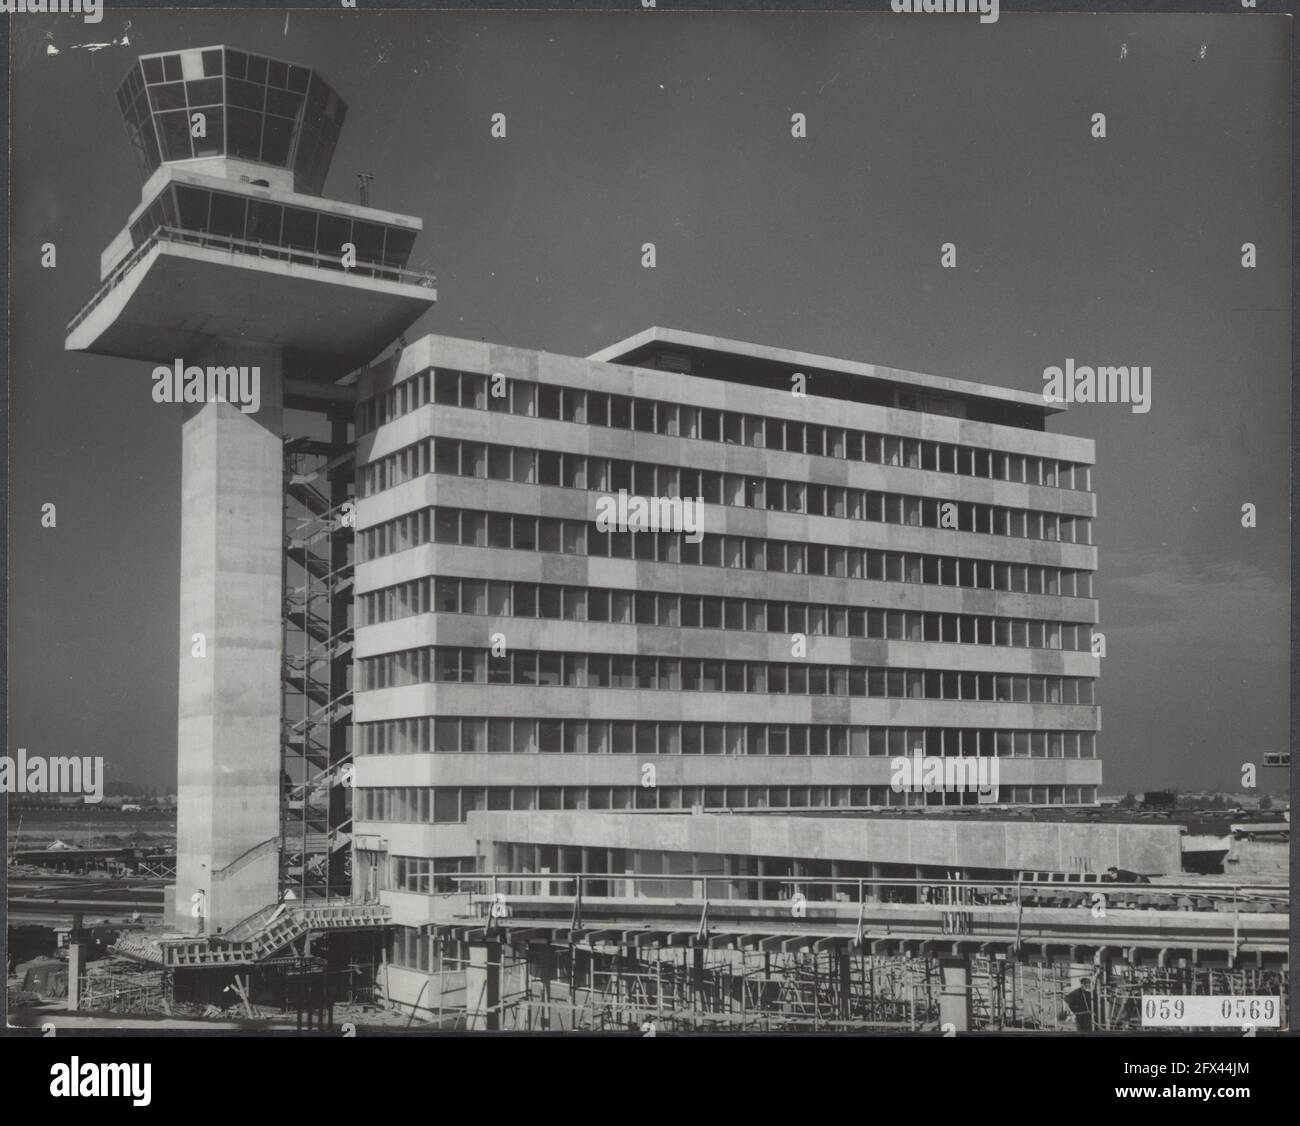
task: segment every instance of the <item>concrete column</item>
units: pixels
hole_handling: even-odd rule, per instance
[[[968,956],[941,958],[942,989],[940,994],[939,1017],[941,1027],[950,1024],[959,1032],[969,1031],[970,1022],[971,1000],[970,960]]]
[[[500,997],[501,943],[497,942],[471,943],[469,964],[466,969],[466,1029],[472,1031],[496,1031],[499,1027],[499,1013],[497,1009]]]
[[[78,942],[71,942],[68,947],[68,973],[67,1010],[74,1012],[79,1009],[81,986],[81,981],[85,968],[85,960],[86,949],[84,945]]]
[[[834,955],[838,960],[839,988],[839,1011],[840,1019],[846,1021],[850,1018],[851,1012],[852,980],[852,954],[848,945],[835,950]]]
[[[182,425],[180,626],[178,736],[178,833],[174,923],[181,931],[215,934],[278,898],[283,552],[282,364],[279,349],[215,340],[195,354],[182,357],[186,365],[256,368],[261,401],[256,413],[244,413],[235,402],[185,404]],[[202,634],[203,656],[195,656],[196,634]]]
[[[538,945],[537,966],[541,987],[541,999],[543,1006],[539,1023],[542,1029],[547,1030],[551,1027],[550,1014],[550,1005],[552,998],[552,982],[555,975],[555,951],[549,942]]]
[[[331,767],[343,761],[348,751],[348,735],[352,725],[351,716],[336,716],[330,726],[329,760]],[[337,635],[346,625],[354,592],[350,585],[339,584],[330,603],[330,636]],[[336,828],[350,816],[351,787],[340,782],[336,773],[329,797],[331,829]],[[339,848],[328,860],[328,894],[349,894],[346,877],[348,850]],[[349,497],[349,488],[354,466],[350,463],[333,471],[328,478],[330,505],[337,510]],[[339,528],[329,538],[330,572],[338,572],[347,562],[349,544],[354,540],[353,531]],[[330,697],[339,699],[346,691],[352,666],[351,655],[330,661]],[[345,413],[330,414],[331,444],[337,447],[347,447],[350,409]]]

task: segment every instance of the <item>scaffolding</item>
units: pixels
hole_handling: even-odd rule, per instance
[[[163,969],[144,969],[118,959],[112,959],[99,963],[92,963],[80,987],[78,1011],[101,1011],[126,1014],[172,1015],[170,972]]]
[[[945,994],[968,1006],[968,1031],[1074,1032],[1079,1029],[1065,997],[1083,982],[1096,1031],[1141,1030],[1141,998],[1145,995],[1278,995],[1283,1029],[1289,1023],[1287,975],[1267,969],[1147,968],[1116,960],[1105,968],[1034,956],[972,955],[968,983],[956,988],[944,981],[942,957],[903,953],[878,956],[858,947],[792,951],[696,947],[635,947],[528,942],[500,944],[500,995],[491,1007],[474,993],[466,944],[452,939],[435,939],[436,963],[412,1012],[443,1028],[471,1028],[470,1012],[479,1013],[500,1030],[668,1033],[676,1031],[823,1032],[944,1032],[942,1001]]]
[[[280,895],[309,900],[344,898],[351,893],[351,770],[350,717],[352,712],[351,663],[353,636],[350,612],[353,577],[353,454],[345,412],[330,412],[331,440],[286,439],[284,473],[285,520],[282,690]]]

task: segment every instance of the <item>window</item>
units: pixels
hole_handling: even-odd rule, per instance
[[[509,548],[513,546],[511,532],[511,519],[508,515],[497,513],[489,513],[487,521],[487,546],[501,548]]]
[[[281,244],[281,228],[283,209],[277,205],[257,200],[250,200],[248,204],[247,237],[249,241]]]
[[[511,476],[511,448],[493,445],[488,447],[488,478],[498,480],[509,480]]]
[[[314,250],[316,246],[316,233],[317,213],[294,208],[286,207],[284,211],[283,226],[283,240],[286,245],[303,249]]]
[[[453,788],[440,787],[434,789],[433,818],[434,822],[457,822],[461,820],[459,804],[459,791]]]

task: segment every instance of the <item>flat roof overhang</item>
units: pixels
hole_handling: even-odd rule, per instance
[[[989,401],[1029,409],[1045,416],[1065,411],[1065,404],[1048,403],[1039,393],[1024,392],[998,386],[789,349],[746,342],[659,326],[652,326],[587,356],[593,361],[635,366],[651,354],[663,349],[698,355],[714,354],[764,364],[774,364],[790,370],[819,371],[872,379],[914,391],[919,390],[942,396]]]
[[[436,302],[436,289],[189,243],[158,241],[123,270],[71,324],[65,340],[65,349],[169,364],[200,352],[209,339],[243,340],[284,349],[286,376],[331,382],[374,358]]]

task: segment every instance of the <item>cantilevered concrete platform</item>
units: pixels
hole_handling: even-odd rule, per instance
[[[162,229],[125,257],[69,327],[66,349],[171,364],[178,357],[193,357],[209,339],[247,340],[282,349],[286,377],[333,381],[373,358],[436,301],[436,289],[415,283],[418,275],[394,269],[383,271],[404,280],[367,276],[370,265],[352,271],[301,262],[311,254],[193,232]]]

